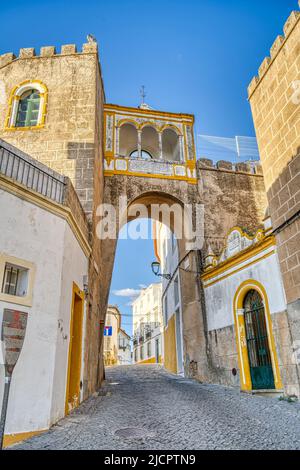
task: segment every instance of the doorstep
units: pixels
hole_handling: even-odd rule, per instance
[[[284,394],[284,390],[276,389],[264,389],[260,390],[256,390],[244,391],[241,392],[253,395],[266,397],[273,398],[278,398]]]

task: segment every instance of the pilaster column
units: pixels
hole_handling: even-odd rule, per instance
[[[184,145],[183,136],[181,136],[183,135],[179,136],[179,145],[180,157],[180,161],[183,162],[184,162]]]
[[[138,131],[138,158],[141,158],[142,157],[141,153],[142,149],[142,131],[140,128]]]
[[[118,125],[116,128],[116,155],[119,156],[119,140],[120,128]]]
[[[163,154],[162,139],[162,132],[158,132],[159,146],[159,158],[162,159],[163,159]]]

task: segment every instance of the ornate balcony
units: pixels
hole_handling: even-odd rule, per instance
[[[104,167],[106,176],[111,176],[117,174],[131,176],[184,180],[196,185],[196,163],[193,130],[194,117],[191,115],[160,112],[149,109],[139,108],[126,108],[114,105],[105,105],[105,156]]]

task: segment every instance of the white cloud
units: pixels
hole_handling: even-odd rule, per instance
[[[124,288],[125,289],[115,290],[114,289],[113,294],[119,297],[125,297],[132,298],[137,297],[140,293],[140,289]]]

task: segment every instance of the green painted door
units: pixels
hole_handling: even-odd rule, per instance
[[[271,389],[275,389],[274,379],[267,331],[264,306],[261,298],[258,292],[252,289],[247,295],[244,302],[244,309],[247,345],[252,385],[253,390]]]

